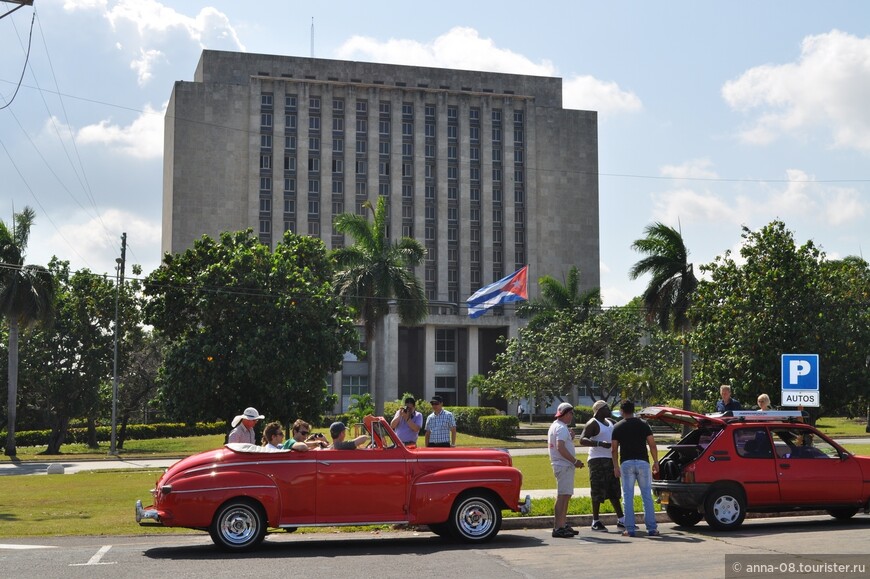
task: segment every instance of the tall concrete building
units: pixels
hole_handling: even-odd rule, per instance
[[[420,327],[402,327],[394,313],[386,318],[383,343],[374,348],[379,376],[369,377],[367,363],[349,356],[332,383],[344,411],[352,394],[371,392],[379,406],[407,391],[422,397],[441,395],[448,404],[477,404],[477,394],[466,390],[469,377],[489,370],[501,336],[515,336],[520,324],[509,305],[471,320],[463,303],[475,290],[529,264],[530,297],[537,294],[537,277],[547,274],[561,280],[573,264],[580,268],[584,289],[599,287],[598,159],[597,112],[562,109],[562,80],[556,78],[204,50],[192,81],[175,82],[165,119],[163,251],[182,252],[201,236],[254,227],[263,242],[275,246],[286,230],[320,237],[330,249],[353,243],[333,228],[334,217],[345,212],[366,213],[363,203],[384,195],[389,203],[390,235],[415,237],[427,248],[427,258],[417,272],[430,302],[430,314]]]

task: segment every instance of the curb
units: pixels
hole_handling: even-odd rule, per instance
[[[553,528],[553,516],[521,516],[519,517],[503,517],[502,522],[502,530],[515,530],[549,528]],[[807,511],[794,511],[771,513],[747,513],[745,520],[799,516],[818,516],[828,514],[824,510],[809,510]],[[587,515],[568,515],[567,522],[576,529],[590,528],[592,520],[592,514]],[[611,512],[607,514],[601,514],[599,518],[604,525],[616,528],[617,516]],[[672,522],[664,511],[656,511],[656,520],[659,524]],[[644,523],[642,513],[636,513],[636,527],[641,528]]]

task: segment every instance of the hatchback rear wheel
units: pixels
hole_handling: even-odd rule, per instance
[[[713,488],[709,493],[705,502],[704,516],[706,521],[711,527],[721,530],[729,530],[737,528],[742,524],[746,513],[746,505],[743,492],[739,487],[732,485],[724,485]]]

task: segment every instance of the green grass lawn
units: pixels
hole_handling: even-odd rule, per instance
[[[181,529],[147,528],[136,525],[134,518],[134,503],[139,498],[147,505],[150,498],[149,492],[161,474],[160,470],[130,471],[93,471],[67,475],[37,476],[0,476],[0,537],[87,535],[126,535],[187,532]],[[523,489],[554,489],[555,483],[547,455],[516,456],[513,464],[524,473]],[[534,499],[532,507],[533,516],[552,516],[554,499]],[[590,498],[574,497],[569,504],[569,514],[587,514],[591,512]],[[588,487],[588,469],[577,470],[575,487]],[[870,443],[848,445],[848,449],[857,454],[870,455]],[[608,501],[602,507],[602,513],[614,512]],[[642,508],[637,497],[636,508],[639,512]]]

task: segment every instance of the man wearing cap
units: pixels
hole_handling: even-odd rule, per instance
[[[548,431],[548,448],[551,463],[557,483],[557,497],[554,507],[554,529],[551,535],[556,538],[572,538],[578,533],[567,524],[567,512],[570,499],[573,494],[575,469],[583,467],[583,463],[575,458],[574,432],[567,427],[574,419],[574,409],[570,403],[564,402],[559,405],[555,416],[556,420],[552,423]]]
[[[333,422],[330,427],[330,434],[333,440],[332,448],[336,450],[355,450],[360,445],[368,441],[368,435],[361,435],[351,440],[345,440],[346,434],[346,426],[341,422]]]
[[[233,429],[229,434],[227,443],[241,443],[256,444],[256,439],[254,429],[258,420],[265,419],[254,407],[247,407],[243,414],[236,416],[232,421],[231,425]]]
[[[586,423],[580,441],[581,445],[590,447],[587,463],[588,464],[591,490],[592,518],[591,530],[608,531],[599,519],[600,507],[605,500],[610,500],[618,517],[617,527],[624,528],[624,517],[620,501],[621,490],[619,482],[614,475],[611,447],[612,432],[614,425],[610,408],[604,400],[598,400],[593,405],[593,417]]]
[[[427,447],[450,447],[455,446],[457,432],[455,419],[452,413],[443,408],[443,399],[439,396],[433,396],[430,403],[434,412],[427,417],[426,424],[425,442]]]

